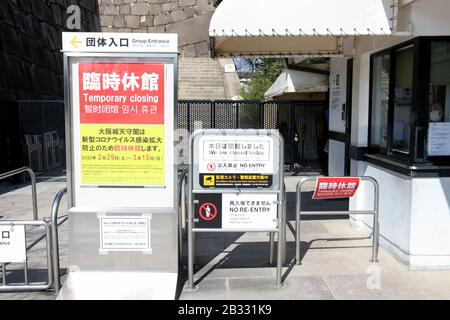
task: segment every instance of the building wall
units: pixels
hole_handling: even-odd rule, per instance
[[[376,178],[380,185],[380,222],[381,244],[407,265],[411,270],[441,268],[450,268],[450,205],[450,178],[413,178],[361,161],[351,160],[351,175],[367,175]],[[447,13],[450,12],[450,1],[444,0],[415,0],[400,9],[399,18],[399,31],[412,30],[411,36],[406,35],[393,37],[363,37],[355,39],[354,58],[353,106],[352,119],[352,145],[358,147],[368,147],[370,64],[370,55],[374,53],[406,41],[417,36],[450,35],[450,26]],[[355,197],[350,202],[351,209],[370,209],[373,202],[373,192],[370,186],[363,184]],[[350,221],[370,234],[373,220],[369,217],[357,216],[352,215]]]
[[[378,181],[380,189],[379,213],[381,245],[389,250],[403,262],[409,264],[411,230],[411,210],[412,208],[411,179],[407,177],[367,163],[367,162],[358,163],[357,172],[352,173],[358,176],[370,176],[374,178]],[[369,182],[363,182],[354,198],[350,200],[350,210],[373,210],[374,194],[373,188]],[[352,215],[351,220],[356,226],[361,228],[369,234],[373,225],[372,216],[364,216]]]
[[[329,176],[345,176],[345,143],[335,140],[329,139],[329,151],[328,172]]]
[[[342,104],[346,104],[347,72],[347,58],[332,58],[330,62],[330,87],[329,110],[329,131],[341,133],[345,133],[345,122],[342,118]],[[345,143],[330,139],[329,142],[329,154],[328,171],[330,176],[345,176]],[[340,75],[340,83],[339,87],[333,88],[334,79],[337,73]],[[332,101],[337,98],[332,91],[334,91],[339,94],[337,103]]]
[[[165,32],[172,33],[178,33],[179,39],[180,52],[182,57],[198,57],[209,56],[209,37],[208,33],[209,25],[214,9],[214,5],[210,4],[211,0],[98,0],[102,32],[124,32],[161,33]]]

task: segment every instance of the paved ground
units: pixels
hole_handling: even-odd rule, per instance
[[[268,265],[268,235],[263,233],[255,234],[202,234],[197,237],[197,264],[196,277],[198,289],[192,292],[183,290],[186,271],[182,272],[178,295],[180,299],[450,299],[450,271],[436,271],[410,272],[387,252],[380,247],[380,263],[375,265],[369,262],[371,255],[371,241],[349,226],[348,219],[334,220],[304,220],[302,227],[302,266],[292,265],[295,252],[293,240],[293,194],[289,193],[288,216],[291,226],[288,231],[287,262],[283,270],[285,285],[281,288],[275,287],[275,268]],[[0,185],[0,215],[5,219],[31,219],[31,189],[26,186],[17,187]],[[45,241],[41,240],[42,230],[30,230],[31,239],[29,243],[37,242],[29,252],[30,258],[31,280],[45,280],[45,261],[44,257]],[[50,208],[54,195],[66,185],[63,178],[38,182],[38,200],[40,217],[50,217]],[[64,200],[61,206],[60,246],[61,250],[61,265],[63,269],[67,268],[67,224],[64,219],[66,205]],[[50,292],[40,293],[0,293],[0,299],[54,299],[55,295]],[[8,265],[7,282],[23,281],[22,271],[18,271],[21,265]],[[287,190],[291,192],[295,189],[295,177],[288,177],[286,181]],[[346,202],[328,202],[320,206],[331,207],[346,207]],[[305,188],[304,199],[310,198],[311,185]]]

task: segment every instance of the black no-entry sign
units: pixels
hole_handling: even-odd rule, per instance
[[[217,217],[217,206],[212,203],[205,203],[201,205],[199,209],[199,215],[202,220],[206,221],[210,221]]]

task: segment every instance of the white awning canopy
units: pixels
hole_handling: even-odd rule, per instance
[[[277,79],[267,91],[264,95],[265,99],[269,99],[280,96],[286,93],[300,93],[323,92],[328,92],[328,76],[326,75],[288,69],[284,69],[283,71]]]
[[[339,56],[344,54],[344,39],[355,36],[388,35],[392,34],[391,27],[392,7],[394,0],[223,0],[214,13],[210,23],[209,32],[213,45],[213,55],[303,56]]]

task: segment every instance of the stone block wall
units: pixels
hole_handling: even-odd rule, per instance
[[[182,57],[203,57],[209,55],[209,42],[208,29],[212,14],[215,8],[212,4],[212,0],[98,0],[101,26],[103,32],[110,32],[173,33],[178,33],[180,52]]]
[[[61,31],[100,31],[100,21],[98,15],[98,4],[96,0],[0,0],[0,173],[26,165],[36,169],[31,165],[32,161],[28,159],[25,143],[25,134],[41,135],[46,132],[58,131],[59,138],[64,139],[64,104],[61,102],[64,98],[63,61]],[[67,8],[72,5],[78,5],[80,10],[80,29],[74,30],[67,30],[67,19],[72,16],[72,12],[67,13]],[[46,151],[42,150],[41,155],[42,160]]]
[[[98,4],[92,0],[0,0],[0,101],[55,99],[63,100],[63,63],[61,49],[61,32],[66,31],[67,7],[73,4],[79,5],[81,12],[81,30],[72,31],[100,31],[100,25],[98,15]]]

